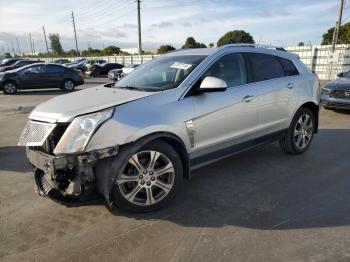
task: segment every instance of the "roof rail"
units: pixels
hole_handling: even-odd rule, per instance
[[[258,48],[273,49],[281,51],[286,51],[283,47],[270,45],[258,44],[251,44],[240,43],[236,44],[228,44],[223,46],[222,48],[231,47],[247,47]]]

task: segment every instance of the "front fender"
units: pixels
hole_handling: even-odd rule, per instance
[[[142,128],[137,127],[130,125],[122,124],[117,121],[113,119],[110,119],[99,128],[95,133],[89,143],[87,147],[86,151],[91,151],[115,146],[119,146],[137,141],[142,138],[154,133],[168,133],[180,138],[187,150],[190,150],[190,142],[186,130],[185,126],[177,128],[169,125],[153,125]]]

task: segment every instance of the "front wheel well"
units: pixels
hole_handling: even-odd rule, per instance
[[[313,115],[314,114],[316,124],[315,122],[315,126],[314,131],[316,133],[318,132],[319,118],[319,105],[317,105],[313,102],[307,102],[305,103],[301,106],[300,107],[298,110],[301,108],[307,108],[312,111]]]
[[[179,137],[171,133],[165,132],[156,132],[158,133],[153,133],[141,138],[135,142],[134,143],[134,144],[138,144],[143,146],[151,142],[153,142],[157,140],[160,140],[172,146],[179,156],[182,162],[183,168],[183,178],[187,179],[188,181],[190,178],[190,163],[188,155],[185,144],[182,141]]]
[[[62,84],[62,86],[65,82],[65,81],[69,80],[73,82],[75,86],[76,84],[76,82],[73,78],[67,77],[63,79]]]

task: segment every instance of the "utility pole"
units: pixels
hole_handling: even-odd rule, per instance
[[[79,56],[79,53],[77,39],[76,30],[74,16],[73,10],[71,14],[72,15],[72,19],[73,27],[74,31],[75,39],[76,48],[77,56]]]
[[[140,0],[137,0],[137,8],[138,24],[138,51],[140,56],[142,54],[142,50],[141,33],[141,23],[140,6]]]
[[[33,55],[35,55],[35,51],[34,38],[32,41]]]
[[[49,50],[47,40],[46,34],[44,26],[43,27],[43,31],[45,40],[47,53],[49,53]]]
[[[33,55],[33,48],[31,36],[31,33],[29,33],[29,37],[31,50],[31,54]]]
[[[14,57],[16,55],[13,43],[12,39],[11,41],[11,46],[13,54]]]
[[[17,50],[19,54],[20,56],[21,54],[21,52],[18,39],[16,36],[17,48]]]
[[[339,0],[338,21],[337,19],[336,25],[334,29],[333,39],[332,44],[332,53],[334,52],[336,44],[337,44],[338,40],[339,32],[341,24],[343,9],[344,4],[344,0]]]

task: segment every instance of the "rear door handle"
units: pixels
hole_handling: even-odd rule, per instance
[[[288,83],[287,86],[287,88],[292,89],[294,87],[294,83]]]
[[[251,101],[253,98],[254,97],[250,95],[246,95],[242,100],[243,102],[247,102],[247,103]]]

